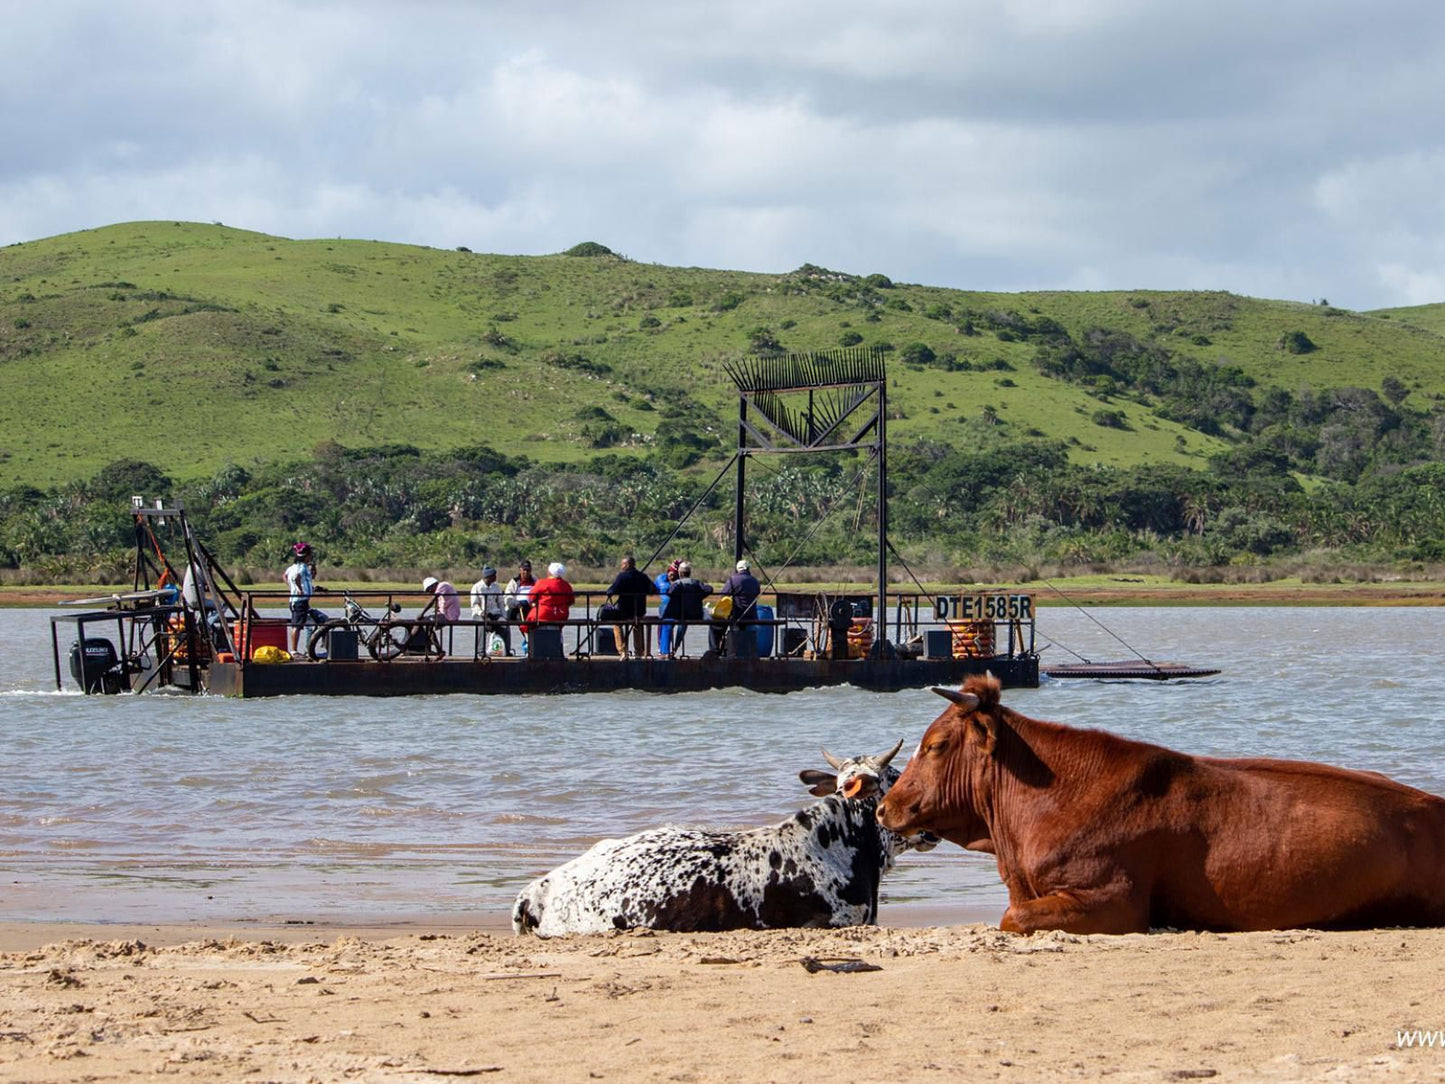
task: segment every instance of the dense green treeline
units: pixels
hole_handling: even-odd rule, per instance
[[[124,577],[132,538],[127,508],[131,494],[183,499],[197,528],[227,564],[270,577],[299,537],[314,543],[325,567],[404,569],[477,568],[485,561],[508,565],[524,555],[605,569],[625,550],[649,556],[695,503],[701,507],[667,552],[686,552],[703,567],[723,568],[732,555],[732,475],[716,457],[687,470],[670,465],[661,450],[644,460],[604,453],[578,465],[539,464],[480,446],[439,454],[400,444],[351,449],[327,442],[306,458],[251,472],[232,466],[201,482],[178,484],[152,463],[117,460],[88,480],[47,490],[21,486],[0,492],[0,563],[52,578],[84,580]],[[918,439],[893,449],[890,464],[891,538],[909,560],[927,567],[991,564],[1068,567],[1149,565],[1177,570],[1305,557],[1314,562],[1437,562],[1445,558],[1445,463],[1392,464],[1401,444],[1390,435],[1422,429],[1423,420],[1404,411],[1378,438],[1373,466],[1357,481],[1323,479],[1306,490],[1283,466],[1282,452],[1253,435],[1215,458],[1208,471],[1158,465],[1123,468],[1071,465],[1064,442],[1010,436],[980,422],[967,449]],[[748,549],[764,567],[866,564],[873,554],[874,476],[866,455],[839,455],[821,461],[752,459],[748,482]]]

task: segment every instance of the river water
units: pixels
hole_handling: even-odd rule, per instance
[[[297,698],[249,701],[167,695],[87,697],[54,688],[47,609],[0,610],[0,920],[235,923],[431,921],[497,923],[524,882],[605,838],[667,823],[752,827],[781,819],[809,800],[795,773],[823,765],[819,745],[841,755],[881,751],[903,737],[906,755],[943,703],[926,689],[885,695],[838,687],[774,696],[731,691],[678,695],[626,693],[555,697]],[[1028,715],[1108,729],[1199,754],[1284,756],[1372,769],[1445,794],[1445,674],[1440,666],[1445,610],[1430,608],[1140,608],[1093,610],[1047,607],[1037,623],[1046,664],[1128,657],[1119,639],[1151,658],[1222,667],[1218,678],[1185,682],[1046,681],[1041,689],[1005,691],[1005,702]],[[928,855],[905,855],[884,884],[884,923],[926,910],[943,922],[998,918],[1007,900],[991,858],[944,845]]]

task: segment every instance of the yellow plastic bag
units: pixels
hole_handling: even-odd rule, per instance
[[[270,645],[264,645],[256,648],[252,657],[253,662],[266,664],[283,663],[291,661],[291,655],[283,649]]]

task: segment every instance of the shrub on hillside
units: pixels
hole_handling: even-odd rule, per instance
[[[574,415],[577,420],[587,422],[597,421],[604,422],[615,422],[616,418],[603,407],[595,405],[590,405],[577,410]]]
[[[784,348],[769,326],[752,328],[748,333],[750,353],[758,354],[778,353]]]
[[[1296,330],[1282,334],[1278,343],[1280,349],[1293,354],[1301,355],[1316,351],[1319,347],[1302,331]]]
[[[587,241],[575,245],[564,251],[563,255],[574,257],[597,257],[616,256],[614,252],[604,245],[591,241]]]
[[[624,443],[629,439],[630,431],[624,426],[615,422],[595,421],[582,425],[580,434],[585,444],[592,449],[603,449],[613,447]]]
[[[602,376],[612,373],[611,366],[605,363],[594,361],[580,354],[565,354],[554,350],[543,355],[540,360],[545,363],[561,369],[584,372],[596,376]]]
[[[514,352],[518,348],[513,340],[503,333],[494,324],[489,326],[488,330],[482,334],[481,338],[483,342],[496,348]]]
[[[916,341],[905,345],[900,352],[900,357],[905,364],[916,366],[926,366],[934,364],[936,360],[936,354],[928,345],[922,342]]]

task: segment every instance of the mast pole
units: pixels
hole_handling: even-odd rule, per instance
[[[882,657],[887,629],[887,570],[886,555],[888,520],[887,485],[886,394],[886,371],[878,381],[878,513],[878,603],[874,627],[874,653]]]
[[[747,396],[740,388],[739,395],[739,414],[735,504],[734,533],[735,546],[734,563],[743,559],[744,551],[744,514],[745,468],[747,453]]]

